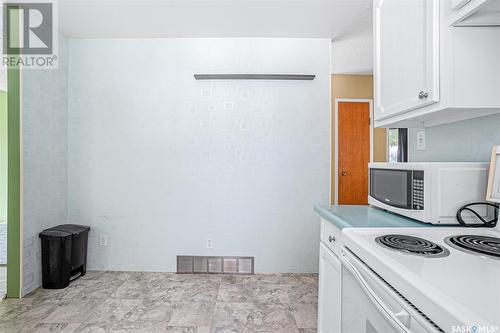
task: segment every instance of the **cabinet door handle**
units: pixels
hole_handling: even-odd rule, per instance
[[[331,243],[335,241],[335,237],[330,235],[328,239],[330,243]]]
[[[421,99],[424,99],[428,97],[428,93],[423,91],[420,91],[418,96],[420,100]]]

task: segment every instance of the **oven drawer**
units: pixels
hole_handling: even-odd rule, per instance
[[[338,256],[342,255],[341,254],[341,230],[337,228],[331,223],[323,219],[321,221],[321,241],[333,252]]]

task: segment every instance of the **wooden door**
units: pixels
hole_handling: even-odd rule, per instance
[[[439,102],[439,0],[408,1],[392,0],[385,1],[379,0],[374,3],[375,14],[374,18],[375,26],[374,35],[375,51],[374,74],[375,98],[375,120],[382,120],[392,116]]]
[[[370,112],[369,103],[363,102],[339,102],[338,107],[338,203],[346,205],[366,205],[368,202],[368,164],[370,160]]]

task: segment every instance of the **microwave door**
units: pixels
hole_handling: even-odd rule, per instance
[[[370,171],[370,196],[380,202],[393,207],[408,209],[412,209],[412,188],[413,184],[412,179],[412,170],[382,169],[376,169],[372,168]]]

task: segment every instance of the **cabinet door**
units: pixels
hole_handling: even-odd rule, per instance
[[[337,333],[341,331],[341,263],[337,256],[324,245],[320,243],[319,281],[318,318],[318,333]]]
[[[375,89],[375,120],[381,120],[402,113],[435,103],[439,101],[439,0],[375,0],[374,7],[374,36],[375,60],[374,67]]]

